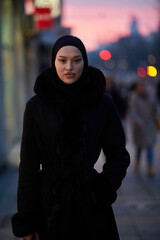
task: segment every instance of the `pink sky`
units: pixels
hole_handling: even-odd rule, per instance
[[[66,4],[63,9],[62,25],[68,27],[72,28],[71,34],[78,36],[84,43],[88,51],[97,48],[101,44],[110,42],[115,41],[120,37],[125,36],[130,34],[130,26],[132,15],[136,17],[138,21],[138,28],[139,32],[143,35],[148,35],[152,32],[156,31],[158,28],[158,12],[155,7],[145,6],[139,6],[141,7],[133,6],[115,6],[98,5],[84,4],[86,5],[80,4]]]

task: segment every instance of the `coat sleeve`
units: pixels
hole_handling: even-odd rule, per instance
[[[36,125],[33,116],[31,102],[29,101],[26,106],[23,123],[23,131],[21,145],[20,159],[19,172],[18,186],[17,195],[17,213],[13,215],[11,220],[12,222],[12,226],[13,234],[17,237],[21,237],[34,233],[32,232],[38,231],[39,226],[40,222],[40,206],[39,202],[40,186],[39,172],[40,166],[40,158],[38,148],[36,142],[36,133],[35,135]]]
[[[111,99],[107,98],[106,101],[107,115],[105,123],[104,131],[103,144],[103,151],[106,158],[106,162],[103,166],[103,170],[101,174],[101,176],[107,183],[110,188],[116,191],[121,185],[122,181],[126,174],[126,171],[130,163],[130,157],[128,152],[126,148],[126,142],[125,135],[121,120],[120,119],[114,104]]]
[[[105,107],[104,111],[106,117],[104,125],[103,134],[102,148],[105,156],[105,161],[102,172],[98,173],[94,168],[91,175],[89,178],[89,184],[91,188],[95,195],[95,198],[102,204],[110,204],[114,203],[117,197],[117,190],[121,185],[122,181],[126,174],[127,169],[130,163],[130,157],[128,152],[126,148],[126,143],[125,136],[122,124],[119,115],[113,102],[111,98],[106,96],[105,101]]]

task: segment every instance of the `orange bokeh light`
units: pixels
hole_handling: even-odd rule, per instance
[[[110,51],[106,50],[103,50],[99,52],[99,55],[102,60],[107,60],[111,59],[112,56],[111,55]]]

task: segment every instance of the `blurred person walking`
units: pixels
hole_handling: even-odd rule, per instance
[[[101,71],[88,65],[88,60],[86,50],[84,45],[79,38],[68,35],[58,39],[54,45],[52,51],[52,65],[41,73],[36,80],[34,89],[35,95],[27,102],[24,116],[24,120],[20,159],[18,189],[18,211],[12,217],[12,227],[14,235],[25,240],[30,240],[34,237],[37,240],[52,240],[77,239],[100,240],[108,238],[118,240],[119,236],[114,214],[111,205],[116,200],[117,194],[116,190],[120,187],[130,162],[129,154],[125,146],[126,142],[123,128],[119,117],[112,101],[105,93],[105,78]],[[106,158],[101,174],[93,168],[100,154],[102,148]]]
[[[132,93],[129,100],[129,104],[130,114],[132,126],[132,134],[134,143],[136,148],[135,155],[135,163],[134,167],[135,171],[139,170],[142,152],[142,149],[146,151],[147,158],[146,156],[147,162],[147,173],[149,177],[153,177],[154,175],[153,167],[154,159],[154,148],[156,141],[156,136],[157,132],[155,118],[156,120],[156,102],[151,100],[145,84],[144,82],[138,81],[137,81],[134,86]]]

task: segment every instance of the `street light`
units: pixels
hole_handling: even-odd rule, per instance
[[[110,51],[106,50],[101,50],[99,53],[100,58],[103,60],[107,60],[111,59],[112,55],[111,55]]]

